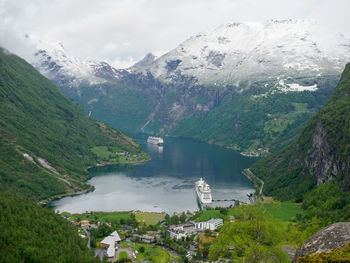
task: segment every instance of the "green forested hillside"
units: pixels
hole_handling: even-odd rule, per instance
[[[70,87],[60,86],[63,92],[81,104],[93,117],[119,129],[135,132],[141,131],[159,134],[168,134],[172,136],[191,138],[235,149],[245,154],[258,155],[267,151],[274,152],[282,148],[296,138],[302,127],[320,108],[327,100],[331,94],[339,78],[338,75],[327,75],[320,77],[300,78],[292,81],[308,86],[314,84],[318,86],[318,91],[288,92],[283,92],[275,87],[276,83],[272,80],[261,81],[247,85],[249,89],[242,85],[242,92],[231,86],[224,87],[210,86],[198,86],[191,88],[185,85],[179,86],[163,83],[151,77],[136,77],[118,82],[108,82],[96,85],[82,85],[77,89]]]
[[[11,263],[16,262],[71,262],[101,262],[94,258],[92,252],[87,249],[86,243],[71,226],[69,222],[49,209],[44,209],[30,201],[8,193],[0,193],[0,262],[7,262]]]
[[[296,138],[302,127],[317,111],[321,105],[323,105],[331,93],[331,89],[321,89],[316,92],[309,92],[311,91],[285,93],[281,92],[266,92],[265,96],[258,96],[254,95],[257,89],[260,93],[263,88],[257,85],[256,90],[252,89],[235,96],[231,99],[226,98],[221,105],[205,114],[192,116],[181,121],[178,126],[171,134],[176,136],[191,137],[203,141],[217,143],[224,146],[235,149],[245,154],[249,153],[259,155],[264,149],[273,152],[282,148]]]
[[[3,50],[0,50],[0,191],[8,190],[12,192],[17,192],[33,200],[42,200],[65,193],[77,192],[88,189],[90,187],[82,182],[90,176],[86,168],[102,162],[117,161],[116,152],[126,151],[137,156],[137,161],[142,161],[149,158],[130,137],[103,124],[95,121],[85,116],[80,106],[63,95],[59,89],[22,59]]]
[[[346,212],[350,206],[350,175],[349,171],[350,145],[350,64],[348,64],[343,73],[340,81],[335,91],[327,103],[307,124],[296,141],[282,150],[262,159],[252,166],[251,170],[265,181],[264,192],[267,195],[271,195],[283,200],[304,200],[303,206],[308,210],[310,216],[315,215],[331,219],[331,221],[346,220],[350,218],[350,214]]]

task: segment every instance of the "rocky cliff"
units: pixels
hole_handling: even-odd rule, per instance
[[[266,181],[264,190],[266,194],[272,194],[282,199],[297,198],[301,198],[304,193],[318,185],[323,184],[333,179],[337,179],[344,190],[349,190],[350,181],[349,172],[350,142],[349,143],[350,131],[350,64],[348,64],[345,69],[337,86],[335,91],[324,107],[311,119],[301,133],[298,140],[284,149],[260,161],[253,166],[252,170]]]

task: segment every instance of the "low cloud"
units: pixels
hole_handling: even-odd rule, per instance
[[[24,57],[30,55],[33,47],[27,45],[25,34],[50,42],[61,42],[70,53],[81,58],[107,61],[117,67],[126,67],[131,65],[149,52],[161,54],[176,47],[179,43],[200,32],[212,30],[219,25],[234,21],[264,21],[270,19],[315,19],[325,26],[343,33],[350,35],[350,17],[347,13],[350,8],[350,2],[345,0],[306,0],[302,1],[288,0],[186,0],[171,1],[167,0],[103,0],[99,1],[87,0],[55,0],[49,1],[41,0],[23,1],[0,0],[0,45]]]

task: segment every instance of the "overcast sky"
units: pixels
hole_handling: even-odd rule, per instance
[[[175,0],[40,0],[0,0],[0,45],[18,54],[24,54],[22,43],[26,34],[50,42],[61,42],[72,55],[85,59],[104,60],[119,68],[130,66],[149,52],[159,55],[174,48],[189,37],[198,33],[212,30],[218,26],[229,22],[250,21],[265,21],[269,19],[314,19],[323,25],[350,36],[350,0]]]

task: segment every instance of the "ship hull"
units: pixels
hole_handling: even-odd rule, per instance
[[[200,210],[204,210],[208,208],[212,208],[213,207],[213,203],[203,203],[200,199],[197,193],[196,195],[197,205]]]
[[[201,210],[207,207],[210,207],[211,203],[212,205],[212,200],[211,191],[209,186],[201,177],[200,180],[195,183],[195,188],[198,205]]]

